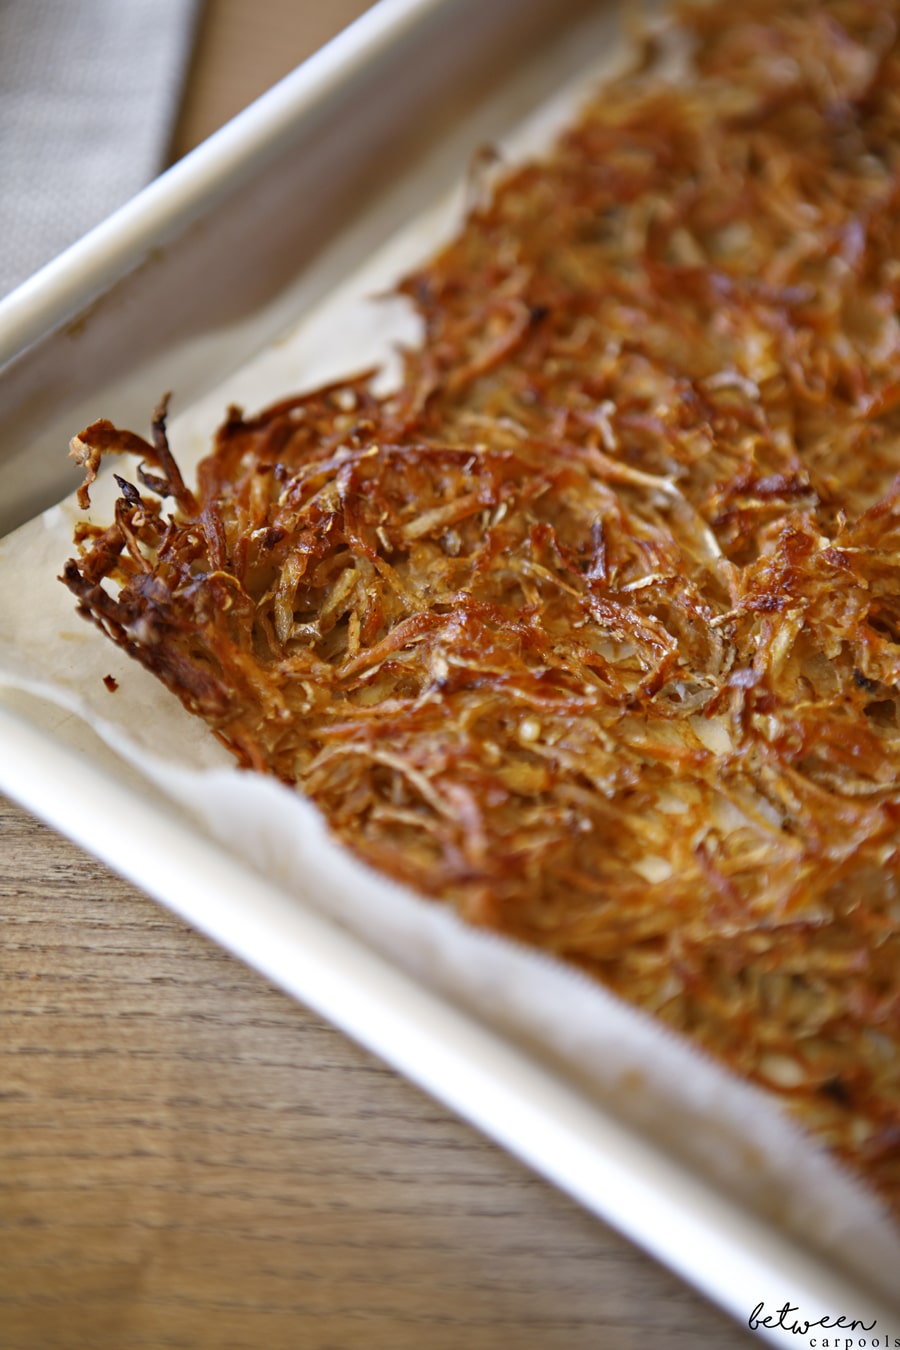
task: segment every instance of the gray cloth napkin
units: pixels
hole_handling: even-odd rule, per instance
[[[191,47],[198,0],[0,0],[0,296],[6,293],[116,209],[156,175],[164,165]]]

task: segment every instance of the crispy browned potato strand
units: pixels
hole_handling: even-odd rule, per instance
[[[900,898],[898,891],[900,608],[900,62],[896,4],[883,0],[744,0],[680,11],[692,49],[690,78],[666,83],[650,63],[606,88],[545,159],[508,173],[448,247],[401,286],[425,324],[398,390],[376,396],[370,373],[281,403],[250,419],[232,408],[192,492],[180,481],[159,410],[152,443],[97,422],[74,442],[90,478],[103,451],[139,450],[141,491],[126,481],[109,529],[80,529],[81,556],[65,572],[81,608],[210,725],[243,764],[294,784],[320,807],[337,837],[372,865],[482,924],[573,962],[786,1103],[900,1213]]]

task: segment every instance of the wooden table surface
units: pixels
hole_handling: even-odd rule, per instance
[[[50,831],[0,799],[0,990],[0,1347],[6,1350],[183,1346],[256,1350],[456,1350],[735,1350],[758,1341],[596,1220],[320,1020]]]
[[[314,1016],[8,802],[0,802],[0,1350],[129,1350],[130,1346],[266,1350],[508,1350],[734,1350],[759,1342],[630,1245]],[[206,8],[173,153],[183,152],[365,6],[363,0],[322,5],[283,0],[218,0]]]

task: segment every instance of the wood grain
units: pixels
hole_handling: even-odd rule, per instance
[[[154,1347],[341,1350],[358,1346],[407,1350],[581,1350],[735,1350],[756,1340],[621,1239],[328,1026],[12,805],[0,801],[0,895],[4,912],[0,968],[0,1345],[6,1350]]]
[[[171,158],[175,160],[198,144],[369,8],[373,0],[329,0],[326,5],[317,0],[207,0],[201,11],[186,91],[172,138]]]

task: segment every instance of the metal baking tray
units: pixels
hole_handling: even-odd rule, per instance
[[[562,71],[578,72],[585,48],[615,39],[612,6],[593,0],[384,0],[349,29],[129,204],[0,304],[0,462],[3,472],[0,536],[72,490],[72,475],[62,450],[73,431],[100,414],[122,425],[143,424],[162,389],[176,388],[182,408],[224,380],[457,179],[476,147],[501,136],[551,92]],[[352,936],[264,881],[203,835],[87,731],[40,701],[0,690],[0,788],[354,1037],[649,1251],[745,1324],[755,1304],[827,1309],[890,1327],[891,1311],[867,1291],[740,1207],[598,1106],[523,1050],[413,981]],[[803,1344],[783,1329],[759,1329],[775,1344]]]

